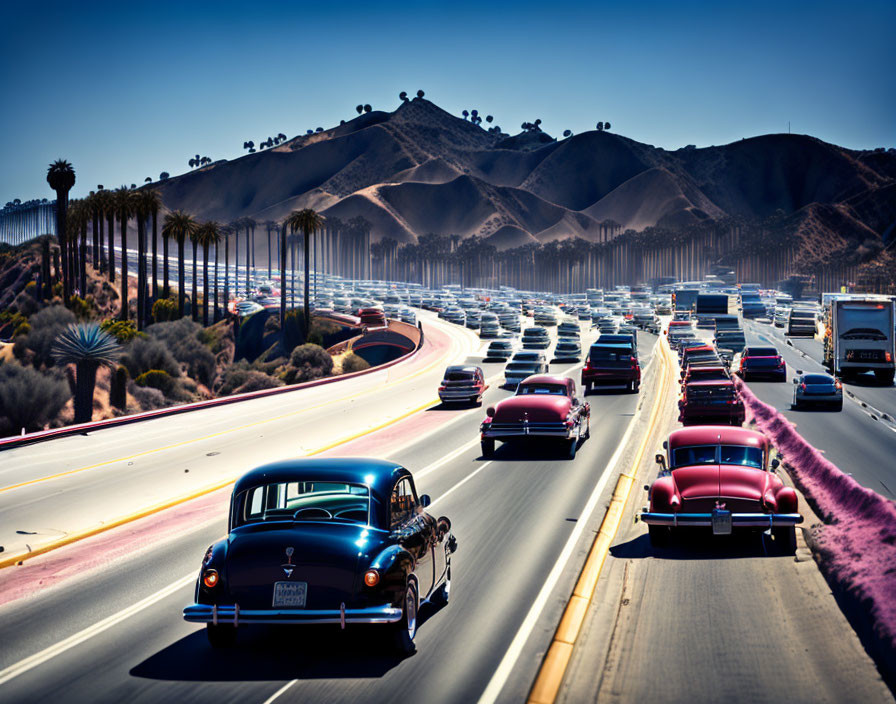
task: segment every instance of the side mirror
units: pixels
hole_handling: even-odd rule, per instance
[[[668,448],[668,441],[663,441],[662,447],[667,450]]]
[[[661,453],[657,453],[655,456],[655,460],[656,464],[660,466],[664,470],[666,470],[666,463],[665,456]]]
[[[487,408],[486,413],[487,417],[493,418],[495,415],[495,409],[494,407],[491,407]]]
[[[778,459],[773,459],[771,462],[771,466],[772,470],[776,470],[780,465],[780,463]]]
[[[419,503],[421,507],[426,508],[432,503],[431,498],[428,494],[422,494],[419,498]]]
[[[794,385],[799,383],[799,379],[796,377],[794,377],[792,381]]]

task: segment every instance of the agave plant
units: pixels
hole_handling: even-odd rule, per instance
[[[97,370],[101,365],[114,366],[122,352],[116,339],[102,330],[97,323],[69,324],[69,327],[58,335],[51,349],[51,354],[59,366],[74,364],[76,368],[76,390],[74,399],[75,409],[75,423],[84,423],[92,420],[93,400]]]

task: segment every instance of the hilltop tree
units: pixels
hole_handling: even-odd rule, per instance
[[[423,99],[421,98],[423,98],[425,94],[423,90],[418,90],[416,94],[417,98]]]
[[[601,121],[596,124],[596,129],[599,131],[603,131],[604,129],[604,123]]]
[[[487,123],[492,123],[494,118],[493,117],[492,115],[487,115],[485,119]]]
[[[604,129],[608,131],[611,127],[611,125],[609,122],[605,122],[604,125]]]
[[[359,105],[356,106],[356,110],[359,115],[363,113],[364,109],[364,105],[359,104]]]
[[[409,101],[408,96],[406,91],[402,91],[399,93],[399,97],[402,102],[407,102]]]
[[[365,113],[370,113],[372,110],[372,106],[369,104],[365,104],[363,108]]]
[[[148,177],[145,177],[144,183],[151,183],[152,181],[151,177],[147,176]]]
[[[569,137],[573,134],[571,130],[568,129],[563,131],[563,136],[568,138]]]
[[[159,180],[162,181],[167,180],[170,176],[169,172],[165,171],[161,172],[159,176]]]
[[[469,114],[469,113],[465,108],[462,112],[462,115],[465,121],[468,118]]]

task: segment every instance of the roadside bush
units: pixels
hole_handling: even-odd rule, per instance
[[[176,386],[177,382],[173,377],[163,370],[152,369],[136,377],[135,382],[139,387],[147,387],[157,389],[167,397],[175,394],[177,390]]]
[[[178,306],[176,301],[172,299],[159,299],[153,304],[151,313],[153,320],[157,323],[176,320],[178,313]]]
[[[370,366],[368,362],[359,356],[353,353],[349,353],[344,358],[342,362],[342,367],[343,373],[350,373],[364,370],[369,368]]]
[[[128,390],[142,410],[151,410],[166,407],[168,404],[163,393],[157,389],[149,387],[141,387],[132,381],[128,385]]]
[[[200,325],[187,318],[175,321],[155,324],[147,328],[147,333],[150,337],[163,342],[176,360],[185,365],[188,375],[206,386],[211,387],[216,371],[215,356],[211,351],[200,339],[199,335],[202,330]]]
[[[56,418],[71,396],[69,388],[65,382],[54,375],[44,374],[18,364],[9,362],[0,365],[0,435],[18,434],[23,427],[29,432],[39,430]]]
[[[136,322],[129,320],[125,321],[116,319],[105,319],[100,325],[100,329],[116,338],[120,344],[125,344],[133,340],[137,333]]]
[[[283,386],[283,382],[260,371],[253,370],[248,372],[246,380],[242,385],[235,389],[234,393],[246,393],[259,390],[279,387]]]
[[[286,384],[294,384],[321,378],[328,376],[332,373],[333,365],[332,357],[320,346],[312,344],[305,344],[294,349],[290,357],[290,361],[281,377]]]
[[[81,322],[90,319],[94,310],[94,301],[92,295],[87,295],[84,299],[76,295],[71,295],[69,302],[69,308]]]
[[[63,286],[62,282],[57,282],[52,286],[52,290],[53,296],[61,298],[63,295]]]
[[[23,346],[33,354],[32,363],[35,368],[48,367],[53,366],[51,350],[57,336],[66,329],[68,325],[76,322],[75,316],[72,312],[60,305],[54,305],[43,309],[31,316],[30,321],[31,330],[23,339]]]
[[[23,335],[27,335],[31,330],[31,325],[27,321],[20,322],[13,332],[12,337],[14,338]]]
[[[170,377],[180,377],[180,368],[178,363],[166,346],[158,339],[136,337],[127,347],[121,361],[128,371],[133,379],[148,371],[155,369],[165,371]]]

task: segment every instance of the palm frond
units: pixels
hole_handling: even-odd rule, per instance
[[[90,361],[110,366],[115,365],[122,351],[116,339],[102,330],[97,323],[82,323],[80,324],[71,324],[61,333],[57,337],[51,349],[51,353],[57,364],[62,365]]]

